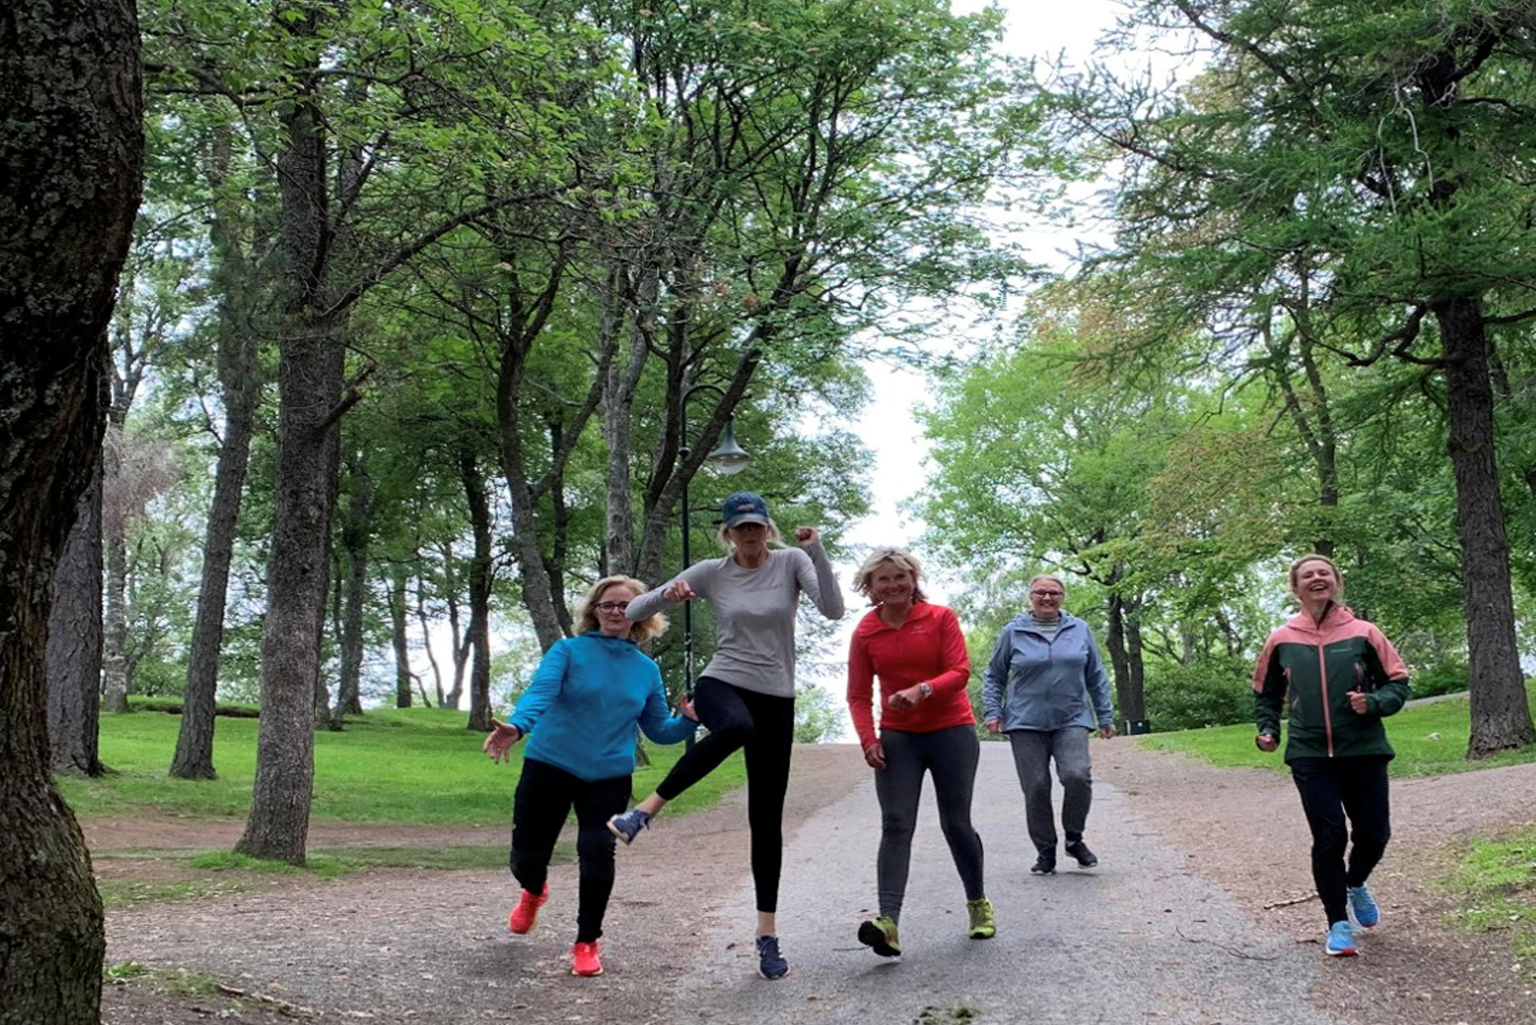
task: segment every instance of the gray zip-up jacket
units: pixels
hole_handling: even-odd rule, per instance
[[[1001,719],[1003,731],[1022,730],[1052,731],[1072,727],[1112,726],[1114,722],[1109,681],[1092,634],[1085,622],[1062,611],[1060,626],[1052,639],[1033,626],[1030,614],[1018,615],[1003,630],[986,670],[982,692],[986,720]]]

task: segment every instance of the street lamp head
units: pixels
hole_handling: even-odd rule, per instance
[[[724,475],[733,475],[744,469],[751,460],[751,455],[739,446],[734,437],[733,419],[727,419],[720,443],[705,458],[705,462]]]

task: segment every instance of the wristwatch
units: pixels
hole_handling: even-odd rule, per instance
[[[927,682],[921,682],[918,686],[919,692],[922,698],[926,699],[932,696],[933,688],[931,684]]]

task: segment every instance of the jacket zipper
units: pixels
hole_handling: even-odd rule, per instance
[[[1322,702],[1328,757],[1332,758],[1334,754],[1334,746],[1331,728],[1331,716],[1326,671],[1325,646],[1320,640],[1317,646],[1319,665],[1319,682]]]

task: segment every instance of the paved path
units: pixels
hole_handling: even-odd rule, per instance
[[[1140,1022],[1174,1025],[1344,1025],[1309,1005],[1308,989],[1329,964],[1317,946],[1258,929],[1221,891],[1184,871],[1185,856],[1161,843],[1119,791],[1099,781],[1087,835],[1102,864],[1092,872],[1063,867],[1053,878],[1028,875],[1034,857],[1024,830],[1023,805],[1006,744],[983,744],[974,818],[986,846],[988,891],[997,908],[999,934],[988,942],[965,938],[964,895],[939,829],[929,787],[918,827],[902,924],[903,958],[880,959],[854,939],[858,921],[873,910],[878,811],[871,781],[806,821],[787,850],[779,926],[793,975],[778,984],[757,979],[751,939],[754,899],[749,885],[700,923],[700,956],[681,979],[668,1017],[674,1021],[729,1025],[879,1023],[883,1025],[950,1025],[970,1021],[1065,1025]]]

